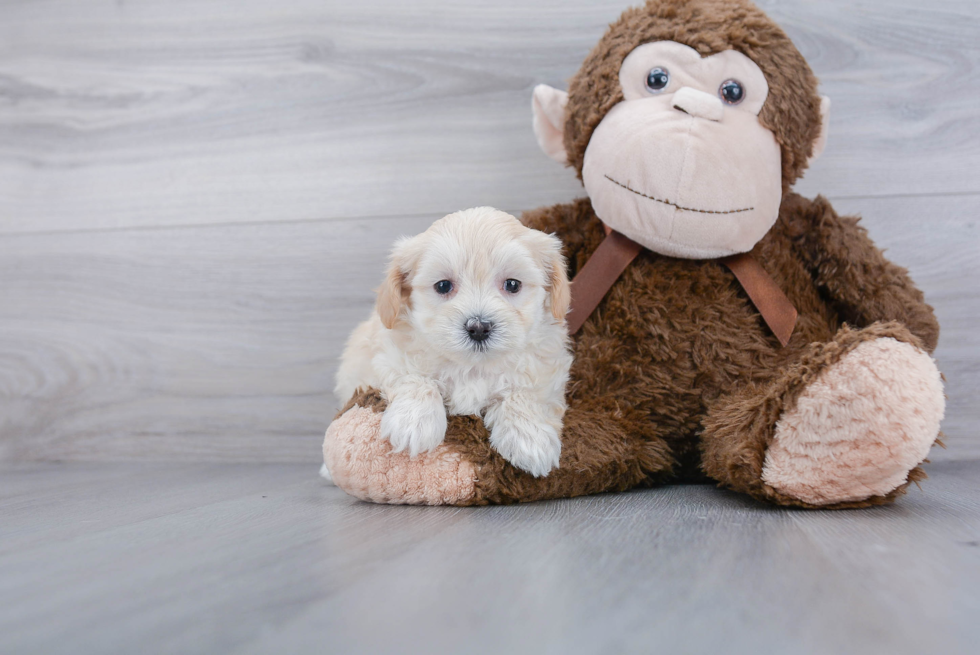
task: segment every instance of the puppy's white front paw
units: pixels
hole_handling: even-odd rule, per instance
[[[394,452],[400,452],[407,449],[410,455],[414,457],[420,453],[430,451],[442,443],[445,437],[447,425],[447,417],[442,398],[437,394],[428,393],[417,396],[397,396],[388,406],[381,419],[381,436],[391,442]]]
[[[561,450],[561,441],[557,428],[543,421],[541,423],[502,416],[498,413],[492,427],[490,442],[500,455],[516,467],[526,471],[537,477],[543,477],[549,474],[553,469],[558,467]]]

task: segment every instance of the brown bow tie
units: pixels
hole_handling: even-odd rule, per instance
[[[573,280],[571,308],[567,318],[569,333],[575,335],[622,273],[644,248],[624,235],[604,226],[608,234]],[[719,259],[734,274],[768,326],[783,346],[787,345],[794,329],[797,317],[797,311],[791,302],[759,263],[748,252]]]

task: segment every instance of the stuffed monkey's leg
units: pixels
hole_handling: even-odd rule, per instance
[[[842,328],[831,342],[810,344],[795,361],[775,372],[768,381],[749,383],[712,403],[705,420],[701,446],[704,472],[725,486],[777,504],[811,507],[858,507],[887,503],[903,492],[909,483],[924,477],[919,465],[937,438],[945,404],[940,373],[918,340],[904,326],[894,323],[877,323],[862,329]]]
[[[644,482],[652,475],[672,469],[673,460],[665,443],[641,438],[614,416],[582,411],[572,407],[565,413],[559,467],[545,477],[537,478],[512,466],[490,447],[488,433],[478,417],[450,416],[445,442],[433,451],[411,458],[405,453],[392,453],[389,443],[380,437],[380,419],[386,405],[377,392],[369,390],[355,395],[329,428],[324,443],[325,463],[338,487],[359,498],[379,503],[476,505],[519,502],[557,498],[628,489]]]

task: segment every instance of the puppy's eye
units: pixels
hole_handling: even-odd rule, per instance
[[[450,293],[453,289],[453,283],[448,280],[442,280],[434,284],[434,288],[438,294],[442,295],[446,295]]]
[[[515,294],[519,292],[522,285],[521,281],[514,279],[507,279],[504,284],[504,290],[511,294]]]
[[[730,79],[723,82],[719,90],[720,97],[729,105],[737,105],[744,99],[745,93],[743,86],[736,80]]]
[[[658,93],[664,90],[669,85],[669,73],[665,68],[657,67],[648,72],[645,82],[647,89],[653,93]]]

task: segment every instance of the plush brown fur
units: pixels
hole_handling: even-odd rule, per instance
[[[776,504],[807,507],[806,503],[783,494],[762,481],[762,468],[777,422],[815,378],[862,342],[886,336],[933,352],[940,334],[937,321],[904,269],[887,261],[855,218],[838,216],[824,197],[809,200],[786,191],[776,224],[751,252],[799,310],[798,323],[788,346],[782,348],[730,271],[717,261],[677,259],[643,251],[612,287],[575,338],[560,468],[540,480],[513,468],[490,448],[486,431],[478,417],[452,417],[446,441],[477,468],[477,494],[468,503],[501,503],[573,496],[680,480],[712,479],[724,486]],[[690,45],[705,55],[734,47],[757,62],[769,80],[770,94],[759,118],[774,132],[782,150],[784,189],[801,175],[819,130],[819,101],[812,72],[784,33],[756,8],[741,0],[661,0],[627,12],[607,31],[570,85],[565,143],[571,163],[581,175],[583,154],[594,128],[613,105],[622,100],[617,73],[626,54],[644,42],[667,39]],[[529,227],[556,234],[563,240],[571,278],[580,270],[606,234],[588,199],[525,213],[523,220]],[[907,484],[887,494],[833,507],[862,507],[888,502],[903,492]],[[384,404],[369,390],[351,402],[381,410]],[[911,483],[925,476],[917,467],[908,476]]]
[[[584,326],[575,344],[576,357],[569,389],[569,407],[596,415],[595,431],[613,424],[670,454],[665,467],[646,471],[652,481],[692,476],[697,469],[726,486],[780,504],[806,505],[770,489],[760,481],[762,464],[777,418],[791,407],[808,382],[860,342],[886,335],[933,351],[938,337],[938,323],[904,270],[887,261],[853,218],[839,218],[823,197],[812,202],[791,193],[783,201],[779,221],[752,252],[794,304],[801,315],[789,346],[781,348],[731,273],[717,262],[668,258],[644,251],[614,286]],[[572,276],[603,239],[603,229],[586,198],[578,202],[526,214],[525,221],[535,228],[558,233],[566,243]],[[885,498],[869,500],[858,505],[882,503]],[[860,329],[842,328],[846,320]]]

